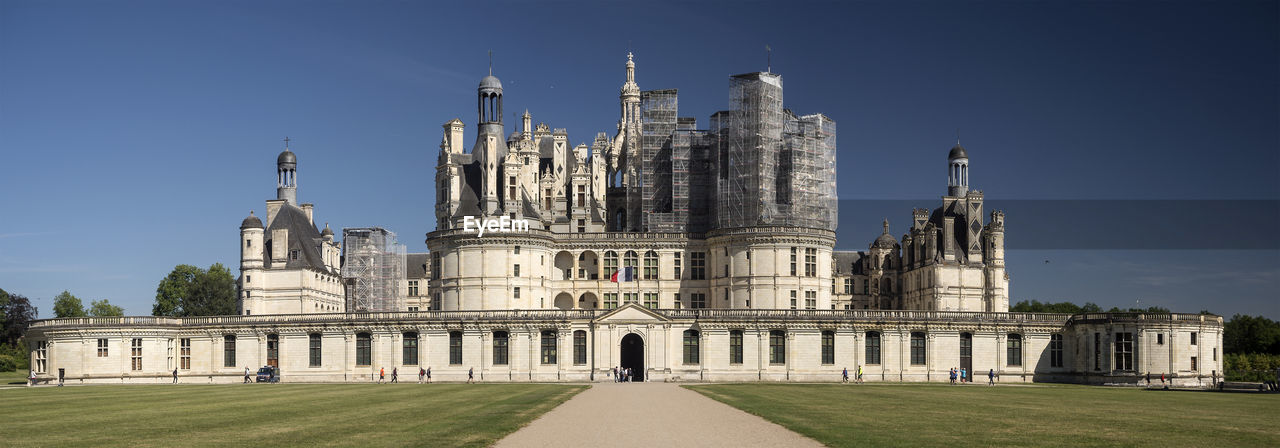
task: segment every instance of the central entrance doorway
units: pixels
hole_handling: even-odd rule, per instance
[[[973,373],[972,362],[972,333],[962,333],[960,339],[960,368],[964,369],[965,377],[961,378],[962,381],[969,381],[972,377]]]
[[[644,343],[642,338],[633,332],[623,337],[621,344],[621,351],[620,356],[622,368],[630,368],[632,372],[632,381],[640,382],[644,380]]]

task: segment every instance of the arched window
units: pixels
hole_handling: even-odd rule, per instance
[[[658,254],[654,251],[650,250],[645,253],[644,260],[644,264],[643,279],[649,280],[658,279]]]
[[[556,342],[557,334],[555,330],[544,330],[541,334],[541,363],[545,365],[553,365],[557,363]]]
[[[1019,334],[1009,334],[1007,337],[1007,365],[1012,366],[1022,366],[1022,336]]]
[[[910,336],[910,365],[926,365],[926,356],[925,333],[921,332],[912,332]]]
[[[508,365],[508,359],[509,333],[506,331],[493,331],[493,365]]]
[[[822,364],[827,365],[831,365],[835,363],[834,357],[835,347],[835,332],[829,330],[821,332],[821,350]]]
[[[587,362],[587,336],[585,330],[577,330],[573,332],[574,340],[574,361],[575,365],[585,365]]]
[[[870,365],[877,365],[881,364],[881,335],[879,332],[871,331],[866,333],[865,352],[865,362]]]
[[[419,335],[415,332],[407,332],[403,334],[402,353],[402,365],[418,365],[418,355]]]
[[[633,274],[638,266],[638,256],[637,252],[628,250],[630,251],[626,251],[624,255],[623,266],[626,267],[632,268],[632,272]]]
[[[357,335],[356,346],[356,366],[371,366],[371,335],[368,333],[360,333]]]
[[[694,330],[687,330],[683,332],[683,364],[699,364],[699,332]]]
[[[462,340],[462,332],[458,331],[449,332],[449,357],[451,365],[460,365],[463,363]]]
[[[605,251],[604,268],[604,276],[611,276],[618,271],[619,263],[617,252],[612,251]]]
[[[770,364],[785,364],[786,360],[786,332],[783,330],[771,330],[769,338],[770,348],[769,347]]]

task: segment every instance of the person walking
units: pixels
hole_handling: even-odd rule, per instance
[[[393,367],[393,369],[391,383],[398,383],[398,367]]]
[[[420,367],[418,382],[418,384],[422,384],[424,379],[425,374],[425,370],[424,369]]]
[[[385,367],[381,367],[380,370],[379,375],[378,384],[382,384],[385,379]]]
[[[949,376],[950,384],[955,386],[956,382],[957,372],[955,368],[954,367],[949,370]]]
[[[175,368],[172,373],[173,384],[177,384],[178,382],[178,370],[175,366]]]
[[[967,381],[971,381],[967,376],[967,369],[962,367],[960,370],[960,382],[963,383]]]
[[[612,371],[612,377],[614,383],[618,382],[618,375],[617,368],[616,366],[611,369]]]
[[[35,386],[36,384],[36,380],[37,378],[35,373],[32,369],[29,373],[29,378],[28,376],[30,386]]]
[[[856,379],[858,384],[862,384],[863,382],[863,369],[861,365],[857,365],[857,370]]]
[[[250,369],[246,366],[245,368],[244,379],[243,383],[249,383],[250,381]]]
[[[848,383],[849,381],[849,376],[847,367],[844,367],[842,371],[842,383]]]
[[[473,383],[474,381],[474,369],[469,367],[467,383]]]
[[[989,376],[989,386],[993,386],[994,384],[994,379],[995,375],[993,369],[989,369],[988,378]]]
[[[426,376],[426,381],[429,385],[432,382],[431,377],[431,367],[427,367],[425,374]]]

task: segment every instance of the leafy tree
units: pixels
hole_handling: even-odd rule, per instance
[[[0,344],[11,346],[17,344],[29,326],[31,321],[35,320],[38,314],[37,309],[32,306],[29,299],[19,294],[11,294],[0,288]]]
[[[1102,311],[1101,307],[1095,303],[1090,302],[1086,302],[1081,308],[1080,312],[1085,313],[1097,313]]]
[[[54,311],[55,317],[61,318],[70,317],[86,317],[87,313],[83,306],[82,301],[78,298],[65,290],[54,298]]]
[[[106,298],[101,300],[92,301],[88,314],[91,316],[99,317],[114,316],[124,316],[124,308],[110,304]]]
[[[1265,317],[1236,314],[1224,323],[1224,353],[1255,353],[1280,354],[1280,322],[1274,321]]]
[[[173,271],[160,282],[157,289],[156,301],[153,307],[153,315],[162,316],[196,316],[237,314],[235,279],[226,267],[219,263],[215,263],[207,270],[184,264],[176,266]]]

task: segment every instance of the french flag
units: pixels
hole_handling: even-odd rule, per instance
[[[636,267],[625,267],[615,272],[611,277],[611,282],[617,283],[620,282],[627,282],[634,281],[636,276]]]

